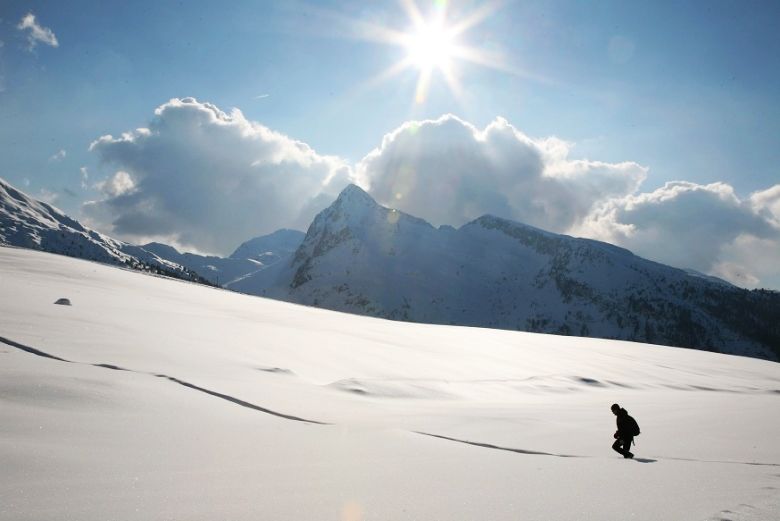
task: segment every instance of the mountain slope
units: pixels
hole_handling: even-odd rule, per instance
[[[231,254],[229,258],[234,259],[249,259],[258,260],[268,264],[275,262],[286,256],[293,254],[298,249],[306,234],[297,230],[285,229],[281,229],[269,234],[251,239],[243,243]]]
[[[293,230],[280,230],[269,235],[254,238],[241,245],[231,256],[226,258],[190,253],[181,253],[169,245],[158,243],[151,243],[141,246],[131,245],[90,229],[50,205],[32,198],[0,179],[0,243],[21,247],[41,250],[111,264],[119,264],[141,269],[162,271],[171,276],[229,287],[247,276],[254,275],[280,262],[288,261],[305,236],[302,232]]]
[[[777,359],[780,349],[780,296],[777,292],[744,290],[637,257],[627,250],[606,243],[550,233],[532,227],[486,215],[457,229],[449,227],[435,228],[422,220],[378,205],[357,186],[349,186],[329,208],[317,215],[291,264],[280,271],[261,293],[279,299],[342,311],[407,321],[465,325],[648,342]]]
[[[224,286],[234,280],[246,275],[268,267],[260,261],[248,259],[236,259],[190,253],[181,253],[171,246],[159,243],[150,243],[139,247],[144,250],[151,252],[163,259],[179,264],[193,271],[213,284]]]
[[[282,229],[267,235],[257,237],[243,243],[228,257],[207,256],[190,253],[181,253],[169,245],[154,243],[144,245],[142,249],[152,252],[160,257],[182,265],[195,272],[212,283],[242,292],[242,280],[254,276],[256,282],[260,278],[259,274],[279,263],[283,264],[289,260],[300,245],[305,235],[304,233],[296,230]]]
[[[52,206],[27,195],[0,179],[0,244],[39,250],[111,264],[122,265],[137,269],[159,271],[168,275],[189,280],[200,280],[197,275],[176,262],[164,258],[142,248],[119,241],[84,226]]]

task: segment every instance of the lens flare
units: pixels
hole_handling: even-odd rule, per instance
[[[385,82],[411,68],[419,70],[413,100],[419,105],[427,100],[434,78],[439,77],[458,101],[462,99],[463,90],[459,77],[465,70],[461,65],[467,63],[526,76],[528,75],[507,65],[500,52],[481,49],[468,45],[464,40],[465,34],[494,13],[503,0],[489,0],[481,3],[471,12],[453,9],[447,0],[435,0],[427,4],[431,9],[424,14],[414,0],[399,0],[408,19],[407,31],[400,31],[387,25],[365,21],[353,21],[355,36],[361,39],[405,48],[405,56],[363,83],[356,86],[355,90],[363,90]]]

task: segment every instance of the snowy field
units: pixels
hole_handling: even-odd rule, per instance
[[[2,247],[0,259],[0,520],[641,520],[780,520],[780,363],[652,345],[470,328],[408,324],[348,315],[257,298],[54,255]],[[625,460],[610,450],[615,420],[608,407],[615,401],[627,408],[643,428],[634,449],[637,460]],[[53,305],[60,296],[71,299],[73,306]]]

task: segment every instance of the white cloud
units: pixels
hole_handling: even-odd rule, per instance
[[[54,205],[59,198],[59,194],[44,188],[39,191],[35,196],[35,199],[42,201],[51,205]]]
[[[765,190],[753,193],[749,200],[755,212],[763,214],[768,219],[772,221],[780,229],[780,183]]]
[[[741,199],[730,185],[719,183],[700,185],[683,181],[671,182],[652,192],[639,191],[648,169],[632,162],[614,163],[568,159],[572,145],[556,138],[536,139],[528,137],[500,118],[481,130],[451,115],[437,120],[407,123],[384,137],[380,147],[368,154],[355,168],[361,183],[382,203],[423,218],[435,224],[458,225],[488,212],[553,231],[600,239],[629,248],[642,257],[719,276],[741,286],[780,287],[780,184]]]
[[[59,46],[56,36],[51,29],[42,26],[37,23],[35,15],[31,13],[27,13],[21,20],[16,28],[22,31],[29,30],[27,34],[30,49],[32,49],[39,43],[55,47]]]
[[[88,186],[89,176],[88,170],[86,166],[82,166],[80,169],[81,181],[81,187],[82,189],[86,189],[90,186]]]
[[[306,228],[318,210],[324,208],[351,179],[351,169],[342,159],[318,154],[308,146],[246,119],[237,108],[228,114],[211,104],[187,98],[172,100],[157,108],[149,127],[126,133],[118,137],[102,136],[90,146],[104,164],[115,165],[118,171],[98,187],[103,193],[102,199],[85,204],[84,211],[94,224],[124,239],[138,242],[155,238],[172,241],[198,250],[225,254],[249,238],[285,227]]]
[[[49,159],[50,162],[62,161],[67,155],[67,151],[63,149],[59,149],[56,153],[52,155]]]
[[[736,285],[743,287],[749,287],[754,288],[759,284],[760,280],[749,272],[749,268],[739,263],[727,262],[719,262],[712,267],[711,274],[720,278],[731,282]]]
[[[627,247],[639,255],[678,267],[694,269],[721,277],[741,286],[755,286],[768,283],[780,285],[780,229],[777,211],[780,192],[777,187],[753,195],[746,199],[740,199],[731,186],[724,183],[704,185],[681,181],[667,183],[653,192],[635,194],[607,202],[587,217],[577,232]]]
[[[116,198],[127,194],[131,194],[135,191],[136,185],[129,173],[123,171],[118,171],[112,176],[105,180],[95,184],[95,188],[101,192],[106,196],[110,198]]]
[[[149,126],[116,137],[102,136],[90,146],[103,162],[113,167],[113,174],[95,185],[102,197],[84,205],[84,212],[92,225],[132,242],[161,241],[202,252],[227,253],[243,240],[284,227],[306,228],[317,211],[328,205],[349,181],[357,181],[380,202],[438,224],[458,225],[487,213],[534,225],[547,230],[600,239],[627,247],[642,257],[719,276],[742,286],[780,287],[780,184],[742,198],[724,182],[701,185],[683,181],[671,182],[652,192],[639,191],[648,169],[633,162],[614,163],[569,159],[571,144],[556,138],[530,139],[500,117],[482,130],[451,115],[431,121],[409,122],[384,136],[380,145],[352,168],[339,158],[319,155],[308,146],[246,119],[238,109],[226,113],[209,104],[190,98],[173,100],[157,108]],[[86,186],[89,173],[82,167],[82,183]]]
[[[713,268],[712,273],[741,286],[748,287],[764,287],[780,289],[780,239],[777,234],[771,238],[761,238],[748,234],[741,234],[732,242],[724,246],[721,252],[719,261]]]
[[[634,192],[646,175],[646,168],[632,162],[616,163],[568,159],[570,144],[555,138],[533,139],[521,133],[505,120],[498,118],[482,131],[452,115],[433,120],[407,123],[385,136],[380,147],[368,154],[357,166],[358,178],[380,202],[425,219],[433,223],[458,225],[487,213],[520,221],[553,231],[564,232],[580,222],[597,204],[613,197],[621,197]]]

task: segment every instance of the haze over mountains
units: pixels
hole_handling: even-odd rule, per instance
[[[182,253],[167,245],[153,243],[138,247],[117,241],[87,229],[50,206],[37,202],[3,183],[1,242],[115,263],[109,252],[195,273],[206,280],[232,290],[329,309],[405,321],[462,325],[636,341],[709,350],[776,360],[780,357],[780,294],[772,291],[740,289],[720,280],[649,261],[610,244],[551,233],[487,214],[457,229],[447,226],[436,228],[421,219],[380,206],[358,186],[349,185],[332,205],[316,216],[306,234],[288,229],[245,242],[228,258]],[[83,255],[77,244],[92,242],[102,255]],[[50,239],[57,236],[71,237],[66,241]]]

